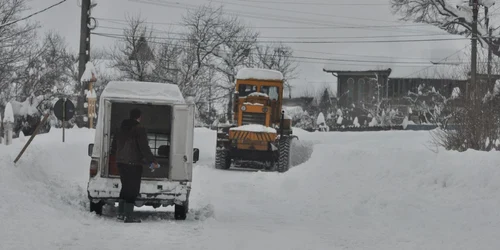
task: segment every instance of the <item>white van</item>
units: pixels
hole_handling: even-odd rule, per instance
[[[146,164],[144,165],[140,193],[135,205],[140,207],[145,205],[155,207],[175,205],[175,219],[184,220],[189,208],[189,198],[191,187],[193,163],[197,161],[199,156],[199,149],[193,149],[194,117],[194,104],[187,103],[177,85],[161,83],[121,81],[114,81],[108,83],[100,97],[94,143],[89,145],[88,153],[91,158],[90,169],[90,176],[87,189],[90,202],[90,211],[102,214],[103,205],[108,204],[113,206],[118,201],[121,185],[119,173],[116,166],[115,157],[110,154],[112,140],[119,128],[122,121],[129,118],[129,111],[135,108],[141,109],[142,115],[141,124],[147,129],[149,144],[152,151],[161,167],[152,172]]]

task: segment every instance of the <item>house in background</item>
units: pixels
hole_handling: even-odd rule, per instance
[[[339,105],[344,107],[369,101],[386,98],[390,100],[396,100],[409,95],[409,91],[417,93],[419,85],[424,84],[431,87],[446,97],[450,97],[454,88],[458,87],[462,93],[465,93],[467,83],[469,79],[468,75],[464,74],[461,68],[447,65],[436,65],[425,73],[424,70],[415,71],[415,68],[399,66],[379,70],[354,66],[338,66],[326,66],[323,71],[331,74],[337,78],[337,96]],[[500,75],[490,75],[490,81],[488,82],[488,76],[484,74],[478,74],[478,81],[481,86],[482,97],[488,90],[492,91],[495,81],[500,79]]]
[[[375,97],[383,98],[388,96],[387,81],[392,69],[380,70],[373,70],[369,69],[365,70],[346,70],[324,69],[324,71],[332,74],[337,77],[337,104],[344,107],[354,104],[365,102]]]

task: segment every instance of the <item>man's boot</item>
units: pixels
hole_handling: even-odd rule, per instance
[[[134,207],[134,203],[125,203],[124,216],[124,222],[127,223],[139,223],[142,221],[139,219],[134,217],[133,214]]]
[[[124,220],[124,215],[125,201],[121,199],[120,198],[119,202],[117,214],[117,219],[120,220]]]

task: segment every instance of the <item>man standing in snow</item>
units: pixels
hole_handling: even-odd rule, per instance
[[[142,222],[138,219],[133,217],[133,213],[135,201],[140,192],[140,187],[142,175],[143,159],[149,164],[153,164],[153,168],[158,168],[157,161],[152,153],[148,143],[146,129],[140,125],[141,117],[141,111],[137,109],[130,110],[130,117],[122,122],[120,129],[112,143],[112,148],[111,152],[116,154],[116,161],[120,176],[122,187],[120,193],[120,199],[117,218],[127,223],[132,222]]]

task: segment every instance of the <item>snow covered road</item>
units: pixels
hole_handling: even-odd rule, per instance
[[[500,154],[495,152],[447,152],[442,149],[436,154],[427,147],[430,138],[428,132],[311,133],[296,131],[302,142],[315,148],[309,160],[284,174],[248,171],[225,171],[213,169],[215,132],[197,128],[195,144],[201,150],[200,161],[194,168],[193,192],[190,201],[192,212],[186,221],[179,222],[172,219],[171,208],[155,210],[140,208],[144,223],[131,225],[115,222],[111,215],[100,217],[87,212],[86,187],[88,172],[87,144],[93,139],[93,130],[68,130],[66,143],[62,143],[59,130],[37,137],[16,167],[12,161],[23,146],[19,138],[11,147],[0,145],[0,233],[1,249],[136,249],[158,247],[169,249],[420,249],[497,249],[500,245]]]

